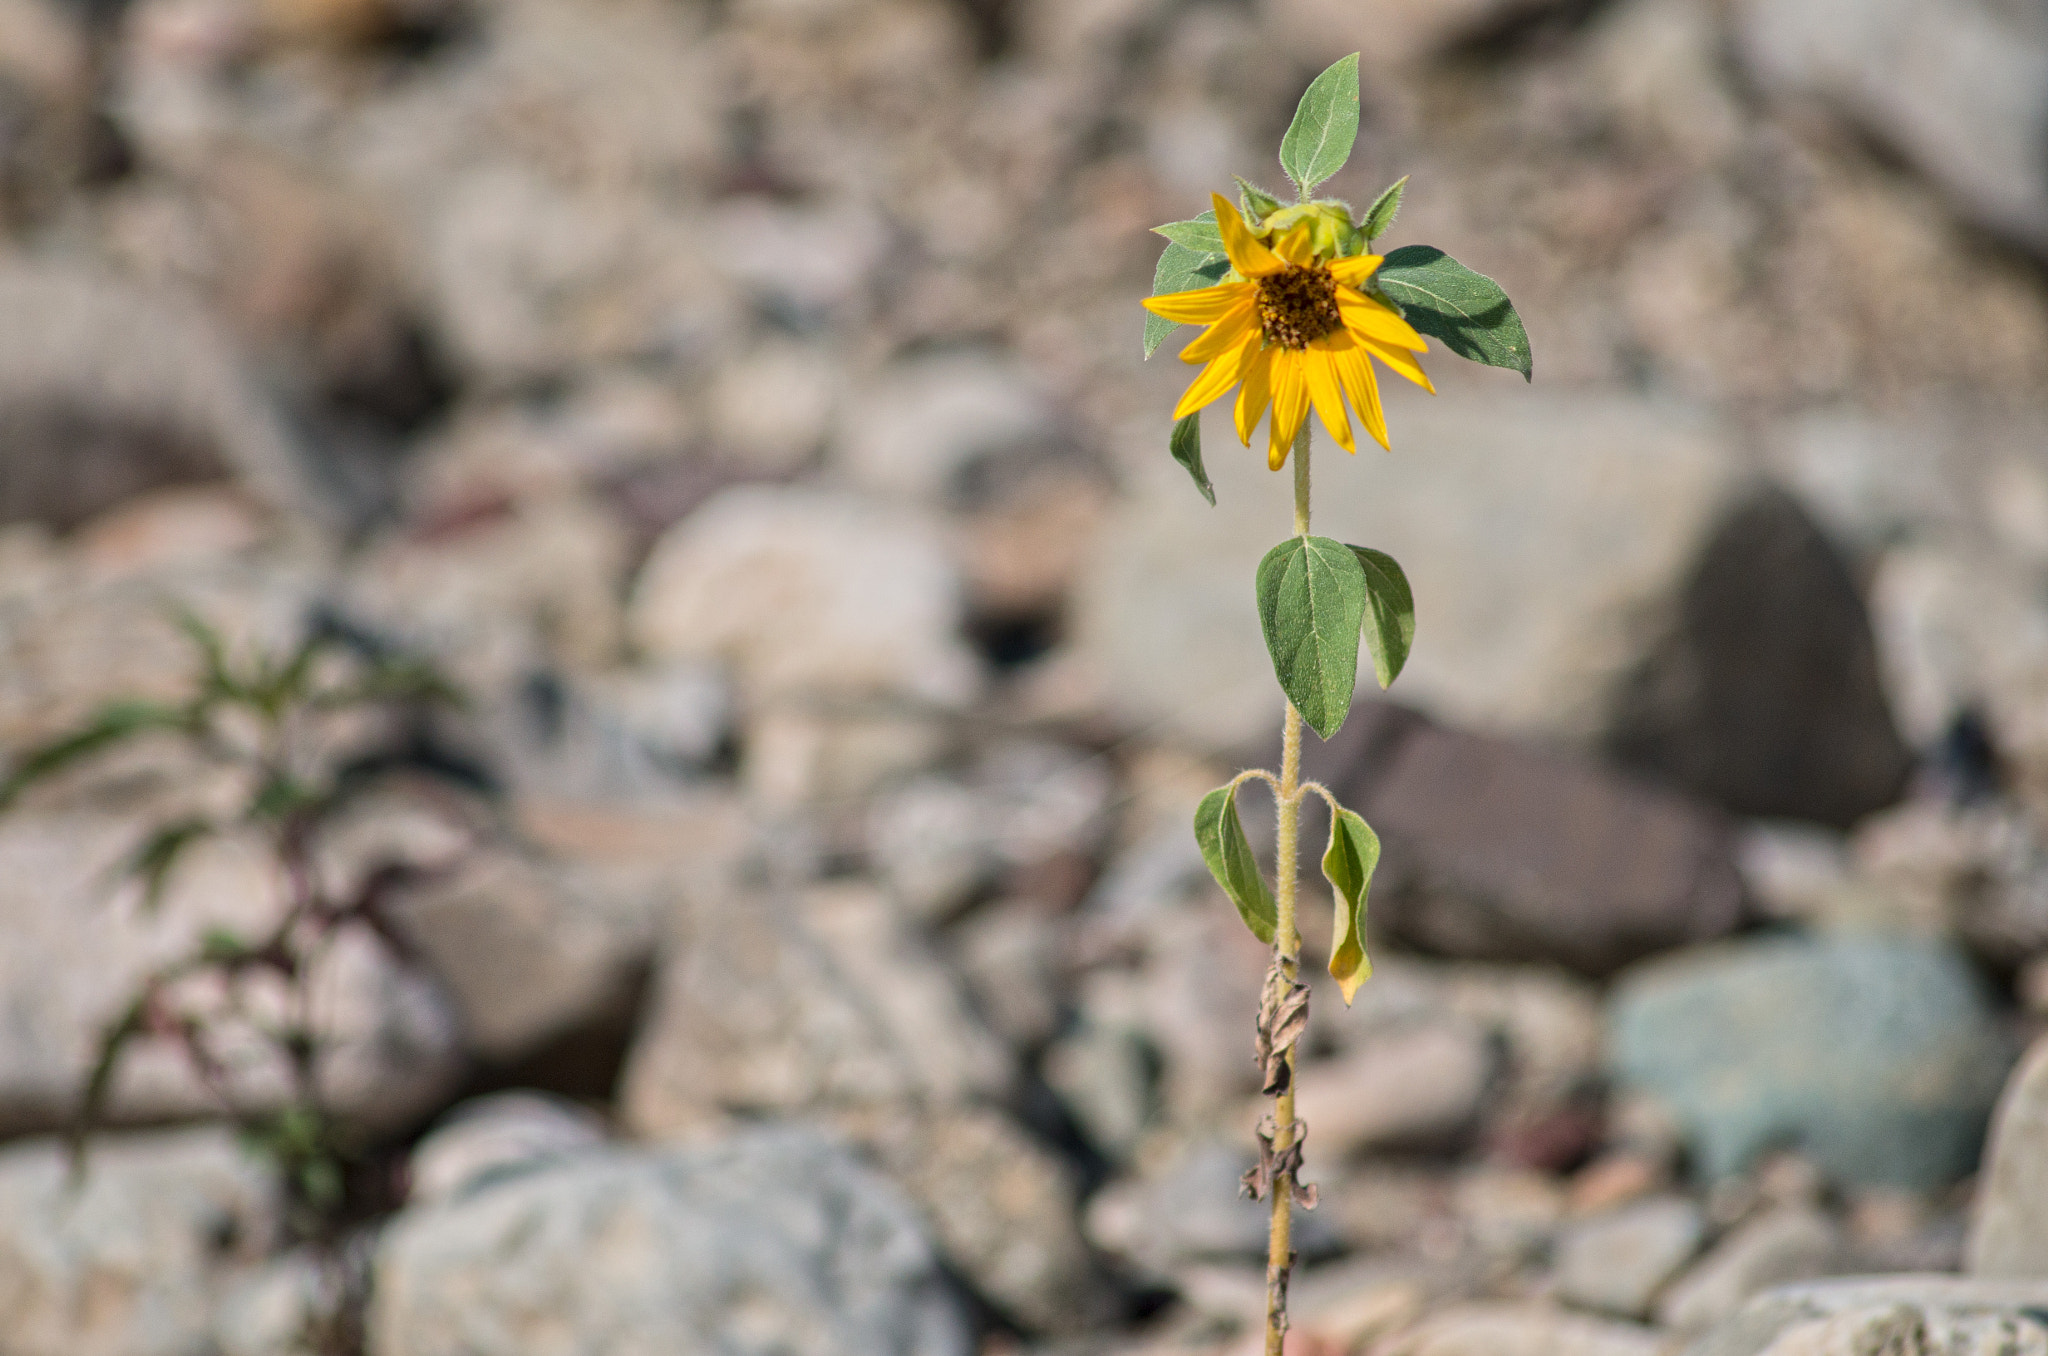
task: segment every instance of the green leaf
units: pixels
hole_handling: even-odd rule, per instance
[[[143,910],[154,913],[160,904],[176,861],[187,847],[214,832],[215,827],[211,821],[196,817],[174,821],[160,827],[150,834],[125,863],[126,873],[140,879],[143,887]]]
[[[1155,271],[1154,295],[1194,290],[1215,285],[1230,268],[1227,255],[1203,253],[1171,241],[1163,251]],[[1143,352],[1148,359],[1175,327],[1175,323],[1147,312]]]
[[[1199,490],[1212,507],[1216,504],[1216,497],[1202,460],[1200,437],[1200,413],[1194,412],[1177,421],[1171,434],[1169,447],[1173,458],[1188,471]]]
[[[1354,546],[1349,547],[1359,562],[1365,577],[1367,596],[1364,636],[1373,658],[1376,677],[1382,690],[1388,688],[1402,669],[1412,647],[1414,632],[1414,608],[1412,590],[1401,567],[1390,555],[1368,548]]]
[[[1255,228],[1260,222],[1281,208],[1282,203],[1276,196],[1251,183],[1240,176],[1233,176],[1240,189],[1240,205],[1247,222]]]
[[[1316,78],[1304,94],[1281,144],[1280,163],[1298,188],[1300,198],[1306,202],[1317,186],[1338,172],[1347,161],[1356,138],[1360,107],[1359,57],[1356,52],[1334,64]]]
[[[1272,894],[1258,866],[1235,808],[1235,786],[1225,786],[1207,793],[1197,807],[1194,827],[1198,846],[1213,877],[1236,906],[1247,927],[1263,944],[1272,945],[1277,924],[1277,908]]]
[[[0,783],[0,808],[8,804],[32,783],[56,773],[81,760],[136,735],[152,731],[191,729],[191,715],[182,709],[149,702],[127,701],[111,703],[97,710],[79,729],[35,747],[23,755]]]
[[[1371,965],[1365,950],[1365,914],[1369,884],[1381,853],[1378,837],[1360,816],[1346,808],[1332,807],[1330,840],[1322,863],[1323,872],[1333,887],[1335,911],[1329,969],[1348,1007],[1360,986],[1371,976]]]
[[[1331,737],[1347,716],[1355,684],[1357,657],[1367,593],[1364,572],[1352,549],[1327,537],[1293,537],[1272,549],[1257,567],[1256,586],[1261,622],[1280,685],[1301,716],[1324,740]]]
[[[1519,371],[1532,380],[1532,355],[1524,325],[1504,291],[1490,278],[1470,270],[1440,250],[1427,246],[1406,246],[1389,253],[1372,280],[1400,306],[1408,322],[1421,333],[1440,339],[1454,352],[1470,360]]]
[[[1368,243],[1382,235],[1391,227],[1398,213],[1409,177],[1405,175],[1380,194],[1370,207],[1358,227]]]
[[[1224,253],[1225,247],[1212,209],[1193,219],[1169,223],[1153,228],[1153,232],[1187,248],[1203,254]]]

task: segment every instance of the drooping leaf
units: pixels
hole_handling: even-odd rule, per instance
[[[1261,621],[1279,684],[1304,720],[1325,740],[1331,737],[1347,716],[1355,686],[1357,655],[1366,601],[1365,572],[1351,548],[1326,537],[1293,537],[1272,549],[1257,567],[1256,588]]]
[[[1329,968],[1348,1006],[1372,970],[1365,948],[1365,914],[1369,884],[1381,853],[1377,835],[1357,813],[1338,807],[1332,811],[1330,839],[1321,866],[1333,889],[1335,910]]]
[[[1388,253],[1372,281],[1399,305],[1408,322],[1421,333],[1442,340],[1454,353],[1477,362],[1519,371],[1532,380],[1532,356],[1524,325],[1504,291],[1491,279],[1467,268],[1443,252],[1430,246],[1405,246]]]
[[[1412,590],[1401,567],[1390,555],[1368,548],[1351,546],[1366,580],[1367,602],[1364,623],[1365,640],[1374,660],[1375,675],[1383,691],[1399,674],[1412,647],[1415,621]]]
[[[218,631],[196,613],[188,609],[180,609],[175,615],[176,623],[199,653],[202,671],[201,680],[204,697],[240,701],[245,695],[243,687],[232,672],[228,663],[225,644]]]
[[[1153,228],[1153,232],[1187,248],[1203,254],[1224,253],[1225,247],[1212,209],[1193,219],[1165,224]]]
[[[1170,451],[1175,460],[1189,472],[1197,488],[1212,507],[1216,502],[1215,493],[1203,463],[1201,450],[1199,412],[1194,412],[1175,422],[1170,439]]]
[[[1215,285],[1230,268],[1227,255],[1221,253],[1207,254],[1170,241],[1162,253],[1156,268],[1153,295],[1190,291]],[[1148,359],[1175,327],[1176,323],[1147,312],[1143,352]]]
[[[1248,223],[1255,227],[1266,218],[1281,208],[1282,203],[1276,196],[1238,176],[1233,176],[1240,189],[1240,204],[1242,212]]]
[[[1359,57],[1356,52],[1329,67],[1312,82],[1304,94],[1280,147],[1280,161],[1305,202],[1317,186],[1338,172],[1347,161],[1356,139],[1360,108]]]
[[[160,904],[171,873],[178,859],[187,847],[214,832],[215,826],[210,820],[194,817],[173,821],[159,827],[146,838],[124,864],[126,873],[137,878],[143,887],[142,905],[145,912],[154,913]]]
[[[1382,235],[1391,227],[1398,213],[1409,176],[1404,176],[1381,193],[1368,210],[1359,224],[1359,228],[1368,244]]]
[[[152,702],[124,701],[103,706],[74,731],[30,749],[16,762],[0,785],[0,807],[7,805],[32,783],[54,774],[83,759],[141,733],[160,730],[189,730],[193,719],[187,710]]]
[[[1249,930],[1263,943],[1271,946],[1277,925],[1277,906],[1245,835],[1234,804],[1235,786],[1225,786],[1207,793],[1197,807],[1194,827],[1198,846],[1213,877],[1233,902]]]

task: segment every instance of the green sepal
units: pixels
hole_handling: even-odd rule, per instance
[[[1364,619],[1364,638],[1373,659],[1375,675],[1382,690],[1388,688],[1401,671],[1412,647],[1415,627],[1413,593],[1401,567],[1390,555],[1369,548],[1350,546],[1364,573],[1366,585],[1366,609]]]
[[[1153,232],[1175,243],[1202,254],[1219,254],[1225,251],[1213,208],[1190,220],[1168,223],[1152,228]]]
[[[1264,220],[1283,206],[1279,198],[1240,176],[1233,176],[1240,190],[1240,208],[1249,226],[1256,231]]]
[[[1279,684],[1304,720],[1325,740],[1331,737],[1347,717],[1355,685],[1357,656],[1367,597],[1365,572],[1352,548],[1327,537],[1292,537],[1269,551],[1257,569],[1256,588],[1260,618]]]
[[[1183,292],[1215,285],[1230,268],[1227,255],[1221,253],[1207,254],[1170,241],[1162,253],[1155,271],[1153,295]],[[1144,357],[1149,358],[1177,324],[1147,311],[1144,339]]]
[[[1332,807],[1330,840],[1322,861],[1322,870],[1334,889],[1334,916],[1329,970],[1348,1007],[1359,988],[1372,973],[1365,947],[1365,915],[1369,885],[1380,856],[1380,844],[1376,834],[1358,814],[1342,807]]]
[[[1434,246],[1404,246],[1387,254],[1372,280],[1379,290],[1399,304],[1402,314],[1418,332],[1439,339],[1457,355],[1482,363],[1519,371],[1532,380],[1532,357],[1526,331],[1513,305],[1496,281],[1467,268]]]
[[[1320,73],[1304,93],[1280,147],[1280,162],[1305,202],[1317,187],[1343,168],[1356,140],[1360,110],[1359,55],[1354,52]]]
[[[1360,232],[1366,239],[1368,246],[1391,227],[1398,213],[1409,176],[1404,176],[1381,193],[1368,210],[1360,223]]]
[[[1176,421],[1170,437],[1169,450],[1174,459],[1186,469],[1200,492],[1212,507],[1216,504],[1216,496],[1202,460],[1200,432],[1200,414],[1198,410]]]
[[[1237,908],[1247,927],[1261,943],[1272,945],[1277,925],[1277,906],[1244,833],[1235,806],[1235,785],[1226,785],[1205,795],[1197,807],[1194,825],[1198,846],[1213,877]]]

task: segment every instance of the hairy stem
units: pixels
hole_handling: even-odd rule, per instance
[[[1300,942],[1296,919],[1302,718],[1291,702],[1284,716],[1282,765],[1277,795],[1276,902],[1277,906],[1273,967],[1287,987],[1297,982]],[[1287,1290],[1292,1265],[1291,1216],[1294,1188],[1291,1171],[1283,1169],[1271,1179],[1265,1356],[1280,1356],[1287,1326]],[[1284,1165],[1297,1134],[1294,1110],[1294,1049],[1286,1050],[1287,1076],[1274,1101],[1272,1153]],[[1310,532],[1310,430],[1306,418],[1293,444],[1295,533],[1305,537]]]

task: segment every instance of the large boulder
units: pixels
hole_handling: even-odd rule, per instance
[[[232,1282],[260,1260],[281,1229],[281,1194],[278,1184],[224,1128],[96,1138],[76,1183],[64,1144],[52,1139],[27,1140],[0,1149],[0,1306],[6,1316],[0,1347],[11,1356],[204,1356],[214,1350],[215,1308]]]
[[[1933,1189],[1974,1168],[1985,1124],[2012,1056],[1989,1001],[1966,960],[1945,945],[1901,936],[1787,937],[1740,941],[1647,964],[1624,978],[1610,1011],[1610,1058],[1620,1083],[1653,1096],[1674,1111],[1687,1134],[1700,1175],[1711,1181],[1739,1170],[1765,1148],[1793,1143],[1833,1179],[1849,1183]]]
[[[594,1356],[608,1352],[723,1351],[761,1356],[966,1356],[968,1333],[908,1202],[847,1154],[809,1131],[774,1128],[700,1148],[593,1150],[398,1216],[384,1232],[375,1259],[367,1345],[375,1356]]]

